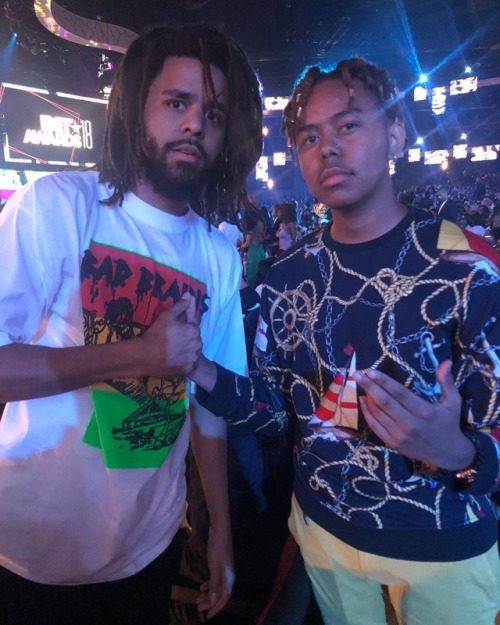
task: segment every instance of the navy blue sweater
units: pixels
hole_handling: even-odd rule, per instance
[[[305,514],[329,532],[357,549],[385,556],[420,561],[454,561],[478,555],[492,546],[497,538],[497,527],[488,495],[496,487],[499,474],[498,446],[491,434],[499,425],[499,385],[500,323],[500,281],[497,270],[484,257],[475,253],[459,228],[424,211],[411,211],[396,227],[380,238],[361,244],[339,244],[330,238],[327,227],[301,240],[274,264],[269,272],[263,292],[259,341],[267,347],[257,369],[246,379],[219,367],[217,383],[210,396],[200,390],[197,397],[207,409],[235,424],[267,433],[282,431],[290,425],[295,428],[295,494]],[[429,402],[429,410],[440,397],[435,375],[437,363],[452,359],[455,382],[463,399],[462,430],[475,432],[480,449],[480,471],[473,485],[465,492],[456,492],[447,472],[410,459],[385,446],[367,426],[357,399],[362,392],[348,374],[355,369],[383,371]]]

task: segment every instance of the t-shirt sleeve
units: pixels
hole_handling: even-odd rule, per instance
[[[0,264],[3,268],[3,277],[0,281],[0,345],[32,342],[44,332],[44,324],[51,312],[52,306],[59,296],[65,276],[78,269],[78,253],[79,239],[73,213],[66,210],[74,200],[63,193],[63,182],[54,180],[51,174],[24,186],[9,199],[0,215]]]

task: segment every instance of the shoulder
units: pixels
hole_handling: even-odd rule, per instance
[[[85,215],[103,199],[107,196],[107,189],[98,183],[98,172],[63,172],[47,174],[25,185],[10,198],[4,209],[5,214],[16,214],[19,220],[27,219],[34,220],[38,223],[45,221],[50,229],[56,229],[65,221],[78,214]]]
[[[99,184],[97,172],[62,172],[47,174],[25,185],[12,196],[12,202],[20,207],[34,205],[41,208],[60,207],[66,203],[74,204],[78,198],[85,198],[88,202],[92,199],[103,199],[106,195],[106,189],[104,185]]]
[[[47,174],[26,185],[26,188],[31,188],[36,192],[42,193],[48,190],[62,193],[72,191],[93,192],[101,186],[98,181],[98,173],[93,171],[76,171],[72,172],[60,172]]]
[[[209,225],[206,220],[193,211],[191,211],[192,226],[195,228],[203,244],[212,249],[220,258],[222,262],[227,262],[228,257],[241,263],[239,254],[236,247],[226,235],[214,225]]]

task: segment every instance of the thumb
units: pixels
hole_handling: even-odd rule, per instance
[[[188,292],[185,292],[180,299],[188,302],[188,306],[186,310],[186,319],[188,323],[196,323],[196,300],[194,296]]]
[[[182,296],[180,300],[175,303],[166,313],[171,320],[176,320],[185,315],[190,303],[188,299]]]
[[[442,398],[445,400],[451,398],[449,397],[458,393],[452,374],[451,375],[452,361],[450,360],[446,360],[439,364],[436,376],[441,389]]]

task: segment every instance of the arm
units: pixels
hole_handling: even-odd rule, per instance
[[[288,426],[288,421],[282,387],[285,373],[279,360],[271,327],[265,320],[268,320],[269,303],[266,296],[267,291],[264,287],[261,303],[261,318],[258,325],[260,344],[265,353],[249,377],[238,375],[202,355],[190,376],[197,386],[197,399],[206,409],[232,424],[245,427],[249,430],[272,435],[285,431]]]
[[[249,233],[245,233],[242,239],[242,243],[239,247],[240,254],[247,250],[251,242],[251,236]]]
[[[188,374],[193,367],[202,348],[197,325],[184,322],[191,301],[179,302],[170,310],[160,314],[153,324],[142,336],[114,343],[82,346],[79,311],[70,313],[68,303],[54,314],[55,304],[79,297],[76,292],[84,248],[81,233],[91,229],[95,214],[91,208],[95,200],[87,190],[56,176],[46,176],[15,193],[0,215],[0,264],[8,268],[8,276],[0,282],[0,403],[63,393],[114,377],[151,375],[165,377]],[[51,337],[43,337],[51,315],[60,320],[66,332],[60,343],[51,342]]]
[[[191,443],[207,504],[210,520],[210,528],[208,548],[208,565],[211,578],[201,585],[202,593],[198,600],[198,608],[200,612],[206,612],[209,619],[219,612],[227,603],[230,597],[235,577],[232,550],[232,544],[228,497],[226,439],[226,427],[224,421],[215,417],[193,401],[191,408],[192,423],[191,434]]]
[[[107,344],[57,348],[15,343],[0,347],[0,402],[6,402],[52,395],[84,387],[113,377],[153,375],[162,378],[187,375],[193,370],[201,351],[199,329],[195,323],[186,323],[184,313],[195,304],[190,295],[178,302],[168,311],[161,313],[156,321],[142,336]]]

